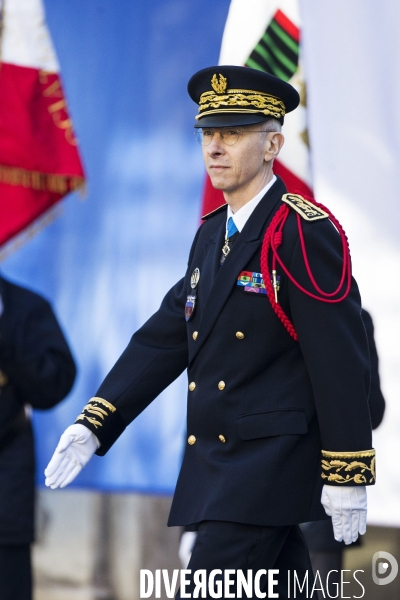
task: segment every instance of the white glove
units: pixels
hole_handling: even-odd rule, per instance
[[[337,541],[344,541],[347,545],[357,540],[359,534],[363,535],[366,531],[367,509],[367,494],[365,486],[351,486],[341,487],[324,485],[322,490],[321,501],[327,515],[332,516],[332,521],[334,536]]]
[[[44,472],[46,477],[45,484],[53,489],[65,487],[72,482],[100,446],[99,440],[88,428],[81,424],[75,424],[68,427],[62,435],[54,453],[47,467]]]
[[[197,532],[188,531],[183,533],[181,539],[178,553],[181,563],[183,569],[187,569],[188,564],[190,560],[192,552],[197,536]]]

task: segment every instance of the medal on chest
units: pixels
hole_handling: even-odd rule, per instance
[[[237,281],[237,285],[243,287],[245,292],[261,294],[266,295],[267,293],[262,273],[246,271],[242,271],[239,275]],[[278,301],[277,296],[280,289],[280,281],[281,279],[279,275],[276,275],[276,271],[273,269],[272,274],[271,283],[273,287],[276,302]]]
[[[197,287],[199,282],[200,276],[200,271],[197,267],[192,273],[190,282],[192,290],[191,294],[187,296],[185,307],[185,320],[188,321],[192,318],[195,309],[197,296]]]

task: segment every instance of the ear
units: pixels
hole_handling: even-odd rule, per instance
[[[284,143],[284,137],[282,133],[278,132],[269,132],[267,138],[267,142],[266,146],[265,159],[266,162],[270,162],[272,160],[277,157]]]

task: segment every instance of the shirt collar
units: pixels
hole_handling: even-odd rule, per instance
[[[233,214],[230,206],[228,204],[227,213],[227,219],[226,223],[228,223],[229,218],[232,217],[237,228],[239,232],[241,232],[247,221],[256,207],[267,192],[270,189],[277,179],[274,174],[272,178],[268,183],[258,194]]]

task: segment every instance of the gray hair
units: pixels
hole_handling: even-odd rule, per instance
[[[268,132],[281,132],[282,128],[282,126],[279,120],[274,118],[269,118],[269,119],[265,121],[265,126],[266,124],[265,131]]]

